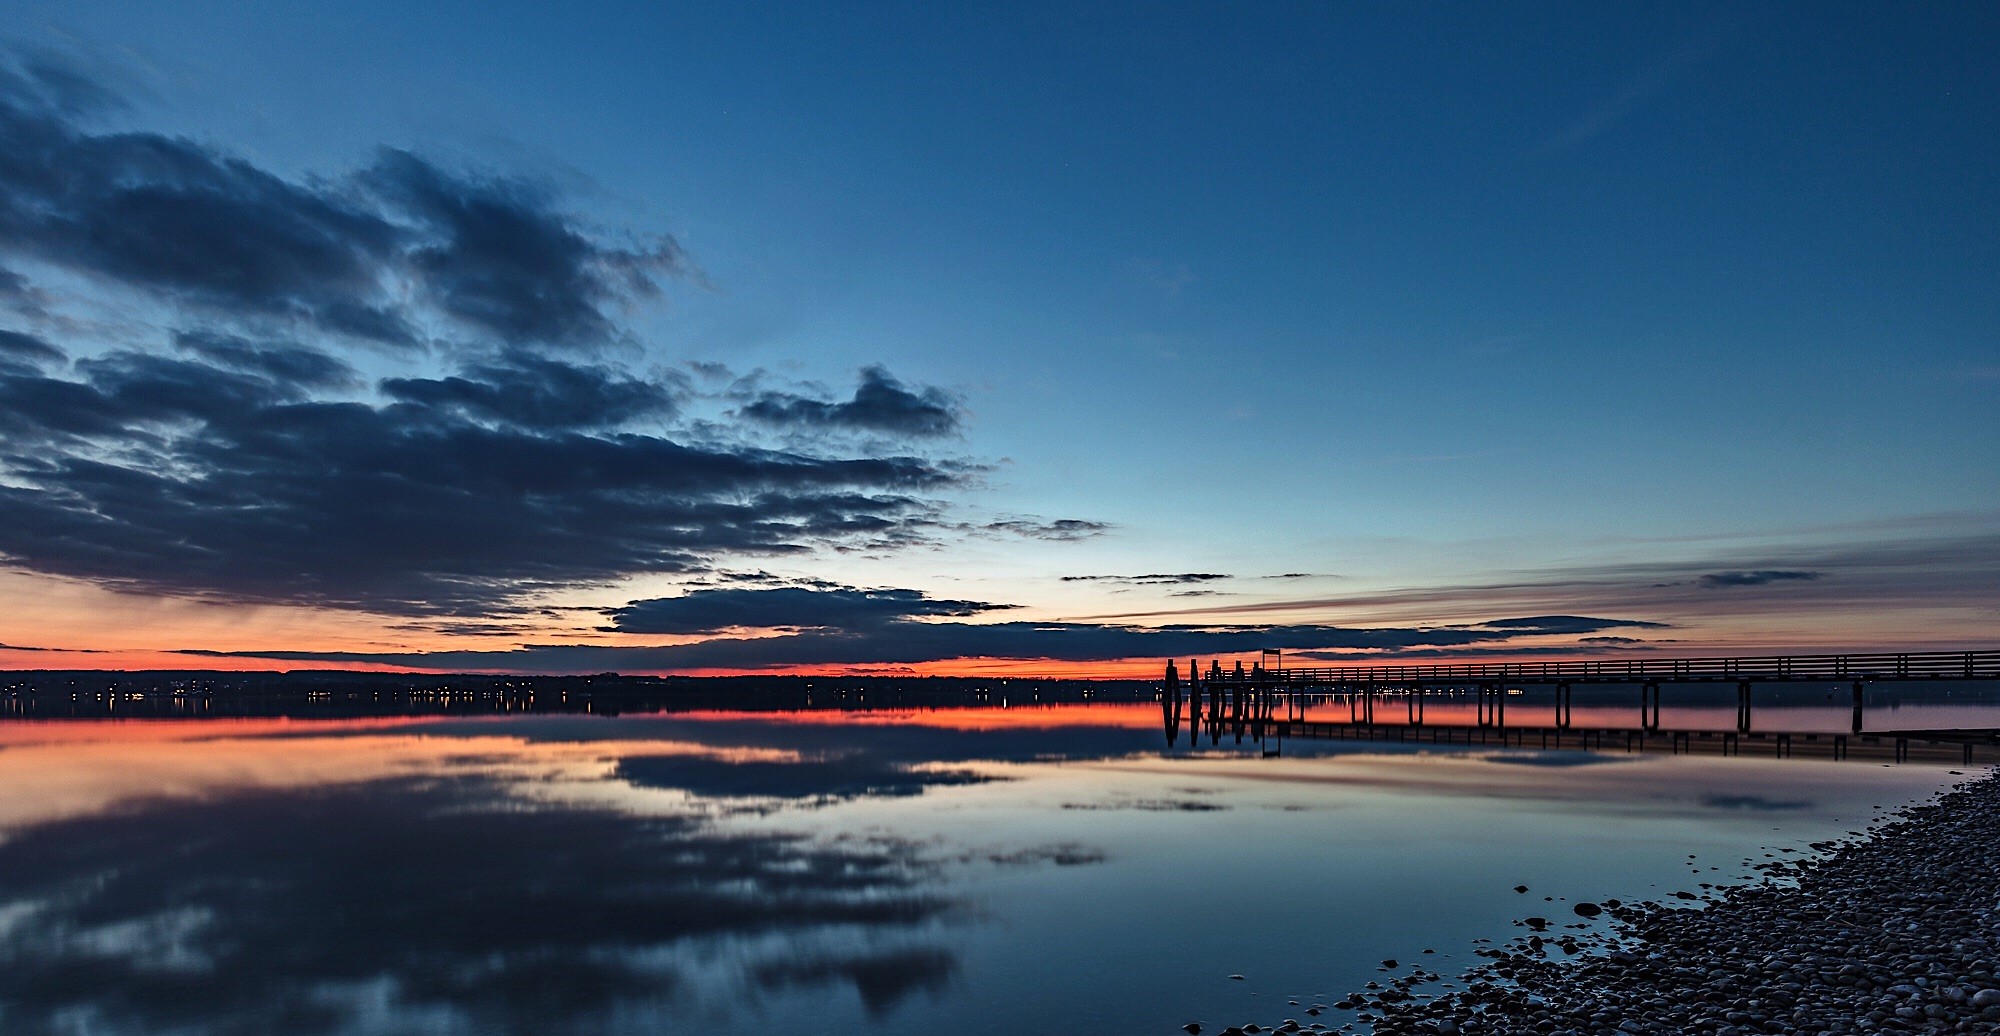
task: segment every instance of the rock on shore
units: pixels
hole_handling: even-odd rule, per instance
[[[1484,953],[1493,960],[1465,976],[1467,988],[1430,999],[1393,989],[1355,994],[1338,1006],[1360,1007],[1378,1034],[1589,1036],[1698,1033],[1731,1036],[1771,1033],[2000,1033],[2000,781],[1993,774],[1903,814],[1861,841],[1816,846],[1824,854],[1802,862],[1766,864],[1765,870],[1796,884],[1770,882],[1721,891],[1704,907],[1605,904],[1619,928],[1612,953],[1552,961],[1545,952],[1560,941],[1537,935]]]

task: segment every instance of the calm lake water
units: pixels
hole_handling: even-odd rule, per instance
[[[1649,755],[1290,742],[1278,758],[1230,741],[1167,744],[1158,704],[911,710],[306,720],[26,721],[0,724],[0,1025],[6,1033],[664,1033],[732,1030],[855,1033],[1092,1031],[1172,1034],[1191,1019],[1213,1026],[1284,1018],[1378,977],[1382,959],[1417,960],[1448,975],[1473,963],[1474,939],[1511,937],[1531,913],[1573,921],[1569,901],[1651,897],[1745,877],[1747,860],[1862,828],[1875,816],[1960,780],[1946,763]]]

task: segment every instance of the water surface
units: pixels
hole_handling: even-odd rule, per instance
[[[1871,817],[1960,779],[1943,764],[1497,750],[1291,741],[1277,758],[1231,740],[1167,743],[1158,704],[912,710],[300,720],[44,721],[0,724],[0,1026],[9,1033],[653,1033],[745,1028],[833,1033],[1018,1032],[1057,1028],[1170,1033],[1186,1022],[1274,1021],[1375,978],[1384,957],[1450,972],[1473,963],[1474,939],[1509,937],[1528,914],[1573,921],[1571,901],[1655,896],[1744,878],[1746,863],[1866,826]]]

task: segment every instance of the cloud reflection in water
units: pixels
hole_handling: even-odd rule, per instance
[[[823,803],[868,796],[903,796],[920,794],[927,786],[981,783],[992,778],[962,770],[914,769],[886,762],[868,755],[858,754],[785,761],[741,761],[702,755],[643,755],[620,759],[614,774],[639,787],[678,789],[704,797],[802,800]]]
[[[0,846],[0,993],[0,1024],[9,1032],[194,1030],[209,1033],[477,1030],[503,1032],[599,1031],[698,996],[686,978],[692,961],[728,940],[737,945],[741,981],[763,989],[849,983],[872,1012],[948,981],[956,965],[950,952],[925,940],[957,908],[925,887],[937,866],[895,841],[826,844],[783,833],[721,833],[693,816],[639,816],[596,807],[529,808],[490,778],[390,778],[311,790],[258,790],[199,800],[157,801],[24,829]]]
[[[1524,876],[1556,898],[1646,895],[1688,875],[1687,852],[1722,861],[1769,843],[1778,826],[1799,844],[1844,830],[1870,807],[1936,783],[1924,773],[1801,759],[1639,756],[1290,740],[1276,757],[1251,740],[1162,748],[1159,704],[1072,707],[423,719],[376,722],[223,721],[0,725],[0,902],[0,1033],[646,1033],[752,1027],[834,1033],[1017,1032],[1110,1016],[1165,1032],[1199,1011],[1245,1016],[1252,995],[1345,974],[1364,982],[1384,954],[1417,941],[1444,951],[1508,926]],[[1214,893],[1226,925],[1160,923],[1162,888]],[[1255,974],[1258,988],[1216,987],[1230,971]],[[1327,880],[1366,894],[1296,895]]]

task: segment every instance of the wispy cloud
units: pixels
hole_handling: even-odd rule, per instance
[[[1101,535],[1111,528],[1108,523],[1078,519],[1063,519],[1049,520],[1015,517],[990,522],[981,527],[986,531],[1054,542],[1075,542]]]
[[[1899,610],[1922,609],[1941,643],[1985,638],[2000,598],[2000,516],[1947,515],[1931,521],[1896,521],[1814,532],[1823,541],[1807,545],[1742,548],[1669,560],[1580,562],[1488,580],[1381,589],[1342,594],[1207,603],[1088,616],[1094,621],[1131,622],[1186,620],[1226,621],[1355,616],[1378,622],[1417,616],[1439,622],[1498,612],[1544,609],[1593,615],[1646,613],[1679,624],[1786,621],[1795,626],[1823,625],[1828,616],[1849,615],[1864,626]]]
[[[1201,572],[1183,572],[1179,573],[1154,573],[1135,575],[1070,575],[1061,577],[1062,582],[1102,582],[1132,585],[1170,585],[1204,583],[1234,578],[1228,574]]]
[[[1696,584],[1707,588],[1724,588],[1761,586],[1778,582],[1819,580],[1821,573],[1809,571],[1785,570],[1753,570],[1706,573],[1696,579]]]
[[[19,645],[0,643],[0,651],[31,652],[43,653],[48,652],[95,654],[106,653],[97,649],[66,648],[56,647]]]
[[[1682,47],[1663,53],[1627,75],[1615,90],[1591,106],[1576,119],[1549,138],[1540,149],[1544,153],[1562,152],[1582,144],[1629,116],[1643,105],[1663,93],[1717,49],[1712,45]]]

